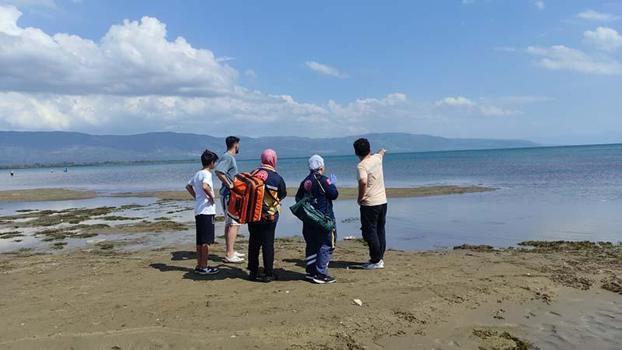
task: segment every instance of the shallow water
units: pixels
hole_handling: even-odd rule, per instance
[[[387,228],[388,247],[399,249],[424,249],[448,247],[464,243],[483,243],[506,247],[528,239],[602,240],[622,241],[622,145],[600,146],[560,147],[529,149],[388,154],[385,161],[385,175],[388,186],[408,186],[438,184],[478,184],[498,188],[495,192],[478,193],[437,197],[390,199]],[[182,190],[188,178],[196,168],[195,163],[162,163],[145,165],[121,165],[73,167],[66,174],[60,169],[27,169],[18,171],[15,177],[6,176],[0,183],[0,190],[39,187],[61,187],[109,192],[171,190]],[[14,203],[0,203],[0,213],[22,208],[35,209],[55,209],[72,207],[114,205],[131,202],[152,203],[150,199],[126,199],[103,197],[81,201]],[[353,201],[337,201],[335,205],[340,237],[351,235],[360,236],[358,208]],[[339,186],[353,186],[356,160],[352,157],[330,157],[326,159],[328,170],[337,174]],[[282,159],[279,164],[279,170],[289,184],[294,185],[306,175],[305,159]],[[278,237],[300,234],[302,224],[286,210],[294,202],[288,197],[277,233]],[[156,207],[139,214],[148,217],[163,216]],[[240,168],[247,171],[256,165],[256,161],[240,161]],[[176,220],[192,222],[191,212],[178,216]],[[0,247],[6,244],[0,240]]]

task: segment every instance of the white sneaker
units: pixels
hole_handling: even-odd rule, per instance
[[[241,258],[245,257],[245,254],[237,252],[238,251],[234,251],[234,254],[233,255],[238,257]]]
[[[227,257],[226,255],[223,259],[224,262],[226,263],[230,263],[239,264],[245,261],[244,260],[244,259],[234,254],[232,257]]]
[[[377,263],[373,263],[369,262],[365,264],[363,264],[363,268],[369,270],[380,269],[384,269],[384,262],[385,261],[381,260]]]

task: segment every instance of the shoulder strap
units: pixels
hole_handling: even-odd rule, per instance
[[[314,173],[313,176],[320,187],[321,190],[323,194],[326,194],[326,192],[323,186],[320,181]]]

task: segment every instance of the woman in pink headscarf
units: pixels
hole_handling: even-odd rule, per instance
[[[275,277],[273,269],[274,255],[274,242],[276,226],[278,221],[281,201],[285,198],[287,194],[285,180],[276,172],[277,160],[277,155],[275,151],[271,149],[265,149],[261,155],[261,166],[254,172],[254,176],[262,179],[265,183],[264,201],[261,218],[260,222],[249,223],[248,227],[250,235],[249,240],[248,265],[249,275],[249,280],[258,282],[259,278],[258,272],[259,268],[259,252],[261,248],[263,254],[264,270],[263,282],[271,282]]]

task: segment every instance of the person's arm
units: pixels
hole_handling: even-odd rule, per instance
[[[338,191],[336,185],[330,182],[326,176],[321,179],[322,183],[322,187],[323,186],[325,190],[325,194],[328,200],[336,200],[338,197]]]
[[[364,179],[359,179],[358,188],[358,194],[357,203],[360,204],[362,203],[367,187],[367,180],[366,178]]]
[[[230,189],[233,187],[232,179],[229,179],[228,175],[227,174],[229,171],[233,166],[232,162],[227,158],[223,157],[217,163],[215,168],[215,172],[219,180],[224,184]]]
[[[364,167],[360,165],[357,167],[358,175],[358,193],[357,202],[360,206],[364,198],[367,187],[368,182],[367,173]]]
[[[191,184],[187,184],[185,188],[190,195],[191,195],[193,199],[196,199],[196,194],[192,185]]]
[[[278,194],[279,200],[283,200],[287,195],[287,190],[285,181],[281,178],[278,188]]]
[[[378,154],[383,157],[384,157],[384,156],[386,153],[386,149],[383,148],[381,149],[376,153]]]
[[[297,202],[301,200],[304,196],[305,191],[304,188],[304,183],[305,182],[301,183],[298,189],[295,197],[295,201]]]
[[[230,189],[232,189],[233,188],[233,184],[230,180],[228,176],[224,173],[220,171],[216,170],[216,174],[219,180],[224,184]]]
[[[213,202],[215,201],[214,198],[215,196],[213,191],[210,185],[209,184],[204,182],[202,187],[207,197]]]

